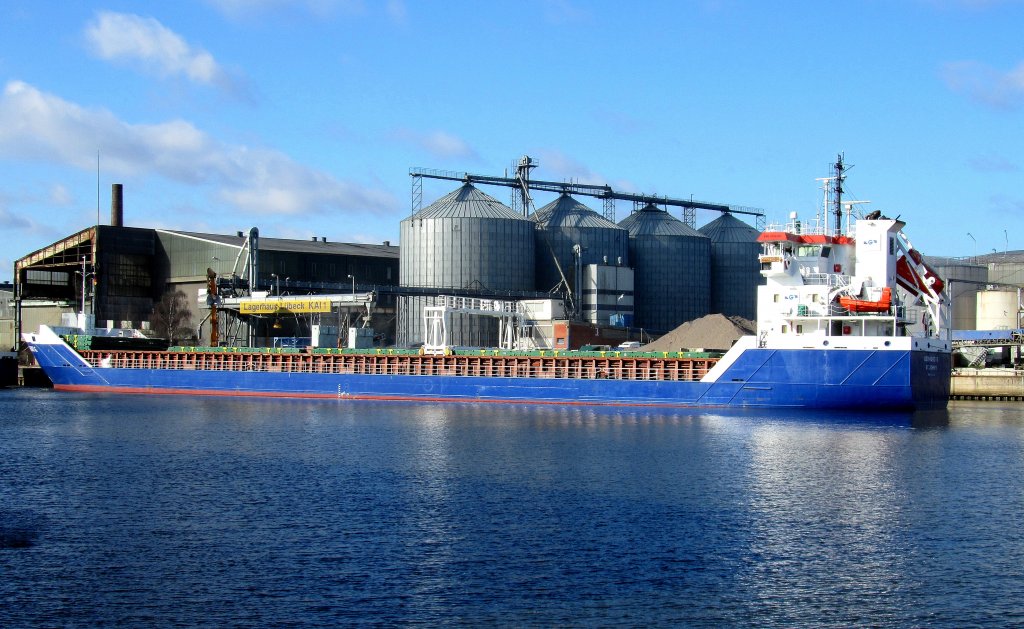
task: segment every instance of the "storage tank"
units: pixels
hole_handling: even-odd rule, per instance
[[[467,183],[400,223],[400,261],[399,277],[401,286],[437,289],[437,294],[444,294],[444,288],[475,289],[484,294],[499,296],[507,291],[530,291],[534,290],[535,256],[534,223],[494,198]],[[497,345],[498,319],[466,315],[453,315],[451,341],[453,345],[487,347]],[[405,336],[404,343],[418,343],[424,340],[423,308],[427,303],[427,297],[414,297],[400,300],[400,337]]]
[[[977,329],[982,330],[1016,329],[1020,326],[1019,320],[1020,304],[1020,290],[984,290],[977,293],[978,312],[977,317]]]
[[[765,282],[761,273],[758,258],[762,248],[758,240],[759,232],[750,225],[730,214],[724,213],[719,217],[697,230],[710,239],[710,313],[718,313],[728,316],[738,316],[751,320],[756,320],[757,287]]]
[[[619,225],[630,233],[629,258],[635,270],[635,325],[657,333],[668,332],[684,322],[709,314],[710,300],[710,239],[657,207],[650,204],[621,221]]]
[[[976,264],[969,260],[952,258],[943,258],[932,256],[925,256],[926,261],[945,282],[947,295],[951,302],[951,324],[953,330],[968,330],[985,329],[977,327],[978,293],[988,279],[988,268],[982,264]]]
[[[629,235],[627,231],[576,200],[568,194],[562,194],[555,200],[537,210],[531,217],[536,222],[536,285],[538,290],[549,291],[561,284],[562,274],[575,294],[583,268],[591,264],[628,267]],[[575,254],[573,248],[579,244],[579,260]]]

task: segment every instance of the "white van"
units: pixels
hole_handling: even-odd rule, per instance
[[[618,347],[618,349],[623,350],[633,350],[641,348],[641,343],[636,341],[627,341],[622,343]]]

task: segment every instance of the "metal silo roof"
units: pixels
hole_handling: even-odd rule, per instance
[[[631,237],[644,236],[686,236],[700,238],[707,237],[666,212],[650,204],[631,214],[620,222],[619,226],[628,230]]]
[[[484,193],[472,185],[467,183],[461,187],[442,197],[414,215],[412,219],[457,218],[485,218],[523,220],[527,219],[496,199]]]
[[[715,243],[745,243],[758,241],[759,231],[731,214],[722,214],[720,217],[701,227],[698,231],[707,236]]]
[[[599,228],[612,229],[621,229],[618,225],[608,220],[590,208],[581,203],[568,194],[562,194],[557,199],[537,210],[531,217],[535,221],[545,227]]]

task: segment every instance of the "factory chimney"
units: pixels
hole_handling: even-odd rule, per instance
[[[111,201],[111,212],[110,225],[116,227],[123,227],[123,185],[119,183],[112,184]]]

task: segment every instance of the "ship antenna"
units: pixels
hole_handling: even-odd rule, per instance
[[[845,178],[845,167],[843,163],[844,154],[839,153],[834,167],[835,174],[833,180],[833,208],[835,219],[835,235],[841,235],[843,182]]]
[[[833,210],[836,214],[836,236],[840,236],[843,232],[843,181],[846,177],[846,166],[843,165],[843,155],[841,152],[836,158],[836,163],[833,167],[836,171],[836,175],[833,179]]]

